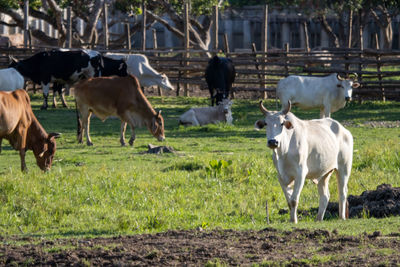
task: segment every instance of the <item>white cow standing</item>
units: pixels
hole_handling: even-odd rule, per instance
[[[1,69],[0,72],[0,91],[15,91],[13,90],[24,88],[24,77],[14,68],[7,68],[5,69]]]
[[[327,207],[330,195],[328,187],[329,183],[329,179],[333,171],[336,171],[338,184],[339,198],[339,217],[346,220],[347,214],[346,198],[348,190],[347,187],[352,165],[353,145],[353,138],[350,132],[343,127],[340,123],[330,118],[311,120],[301,120],[290,112],[291,104],[289,101],[286,109],[280,112],[268,111],[260,101],[259,107],[265,118],[256,122],[254,127],[258,130],[266,126],[267,146],[273,150],[273,161],[278,173],[278,179],[285,195],[290,211],[290,221],[297,224],[297,210],[300,194],[306,179],[312,179],[318,182],[319,206],[317,220],[322,221]]]
[[[231,125],[233,120],[231,110],[232,101],[228,99],[223,99],[219,105],[215,106],[192,108],[190,109],[180,116],[179,120],[179,124],[185,125],[200,126],[212,123],[225,122]]]
[[[122,59],[126,61],[127,67],[127,72],[137,77],[139,81],[141,86],[145,87],[149,87],[155,85],[159,86],[167,90],[174,90],[174,88],[171,84],[168,78],[165,74],[161,74],[154,70],[149,63],[148,59],[145,55],[137,54],[112,53],[111,53],[106,53],[105,56],[115,59]]]
[[[335,73],[328,76],[322,77],[297,76],[293,75],[287,77],[279,81],[277,86],[276,93],[282,105],[282,109],[287,109],[287,104],[290,99],[292,105],[305,109],[318,108],[320,109],[320,118],[330,117],[332,112],[334,112],[344,107],[347,101],[351,100],[352,93],[352,89],[360,86],[360,84],[350,79],[344,79],[338,74]]]

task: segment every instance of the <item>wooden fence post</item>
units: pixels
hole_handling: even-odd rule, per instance
[[[219,21],[218,6],[213,6],[213,40],[213,48],[215,55],[218,53],[218,39]]]
[[[156,50],[157,50],[158,46],[157,42],[157,38],[156,29],[152,29],[153,37],[153,49]],[[159,86],[157,86],[158,95],[162,97],[163,95],[162,88]],[[155,53],[155,56],[159,57],[160,55],[159,53]],[[154,62],[157,64],[158,64],[158,61]]]
[[[289,64],[288,56],[290,49],[289,43],[285,43],[284,45],[284,49],[285,51],[284,55],[285,61],[284,59],[285,65],[284,64],[285,71],[285,75],[286,77],[289,76],[289,68],[288,64]]]
[[[142,51],[145,51],[146,49],[146,21],[147,17],[146,12],[146,5],[145,0],[143,0],[142,3]]]
[[[254,57],[255,67],[257,71],[260,71],[259,64],[257,60],[257,54],[256,47],[255,43],[252,43],[252,50]],[[264,79],[264,75],[260,73],[257,74],[257,75],[259,79],[260,83],[260,91],[263,91],[263,93],[267,92],[262,90],[266,89],[265,88]],[[264,94],[262,94],[262,98],[264,95]]]
[[[381,68],[382,64],[380,63],[381,57],[379,50],[379,40],[378,35],[379,34],[375,33],[375,42],[376,50],[377,70],[379,85],[381,92],[382,101],[384,101],[385,103],[386,98],[385,94],[385,90],[382,83],[382,77]]]
[[[29,0],[25,0],[24,3],[24,37],[24,47],[27,48],[28,46],[28,40],[29,20]]]
[[[107,50],[108,50],[109,46],[109,39],[108,22],[108,7],[107,3],[104,2],[103,7],[103,31],[104,45],[104,49]]]
[[[72,46],[72,9],[70,5],[68,8],[67,6],[67,31],[66,42],[66,46],[67,48],[71,48]]]
[[[228,36],[225,32],[224,35],[224,44],[225,56],[228,57],[230,56],[230,50],[229,45]],[[233,87],[230,93],[230,95],[231,99],[235,99],[235,93]]]
[[[263,9],[264,13],[263,20],[262,29],[262,34],[261,49],[263,53],[262,58],[262,71],[265,72],[266,68],[265,64],[267,60],[268,40],[268,5],[264,5]],[[261,85],[261,89],[265,89],[266,85],[265,80],[266,82],[267,77],[266,75],[262,75],[261,77],[264,81],[265,82]],[[267,91],[264,90],[261,94],[261,99],[266,99],[268,96]]]
[[[189,5],[188,1],[185,1],[184,6],[184,38],[185,36],[184,43],[185,48],[184,57],[184,67],[187,67],[188,65],[189,51],[189,42],[190,38],[189,33]],[[184,96],[189,96],[188,88],[188,84],[186,79],[188,74],[188,72],[186,71],[184,71],[184,77],[185,81],[184,86]]]
[[[125,27],[126,39],[126,46],[127,50],[129,50],[130,52],[131,48],[131,42],[130,27],[129,23],[125,23]]]

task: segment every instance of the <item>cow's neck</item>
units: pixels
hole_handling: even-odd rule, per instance
[[[283,127],[284,127],[281,134],[281,138],[279,147],[273,151],[277,154],[278,157],[286,156],[289,151],[291,142],[295,142],[296,141],[292,139],[296,139],[299,138],[299,133],[301,136],[301,131],[299,131],[299,128],[302,128],[301,123],[301,121],[291,113],[288,113],[290,114],[286,115],[290,117],[290,121],[292,124],[293,129],[286,129],[284,125]]]
[[[35,151],[37,146],[42,143],[47,138],[47,134],[46,132],[40,124],[35,117],[32,117],[32,121],[28,129],[26,143],[27,150],[28,149]]]
[[[147,127],[150,127],[152,118],[156,116],[157,113],[155,111],[145,96],[140,88],[138,88],[138,96],[137,94],[138,102],[138,106],[136,110],[138,110],[143,118]]]

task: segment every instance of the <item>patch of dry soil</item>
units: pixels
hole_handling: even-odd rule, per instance
[[[268,228],[261,231],[242,231],[224,230],[202,231],[198,230],[184,231],[168,231],[164,233],[114,237],[110,238],[70,239],[47,240],[28,238],[2,238],[0,248],[0,264],[10,266],[34,266],[38,265],[45,266],[134,266],[173,266],[192,265],[201,266],[208,263],[220,263],[230,265],[249,265],[257,263],[263,263],[296,266],[300,265],[339,266],[362,266],[366,265],[375,266],[382,264],[393,266],[400,264],[400,234],[394,234],[382,236],[378,231],[371,235],[363,235],[356,237],[339,235],[334,231],[317,230],[313,231],[300,229],[289,231],[281,231]],[[15,245],[16,241],[23,241],[24,245]]]

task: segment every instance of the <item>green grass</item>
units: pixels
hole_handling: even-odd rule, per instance
[[[21,173],[19,155],[4,141],[0,164],[0,235],[27,235],[57,237],[131,234],[164,231],[168,229],[192,229],[200,227],[207,229],[223,228],[242,229],[262,229],[268,226],[284,229],[301,228],[321,228],[331,230],[335,229],[344,234],[356,234],[378,230],[384,233],[400,232],[400,217],[380,219],[365,218],[343,221],[332,219],[319,223],[314,222],[314,217],[301,217],[298,225],[289,224],[289,215],[280,215],[277,211],[287,207],[271,158],[271,152],[266,146],[265,131],[253,131],[254,122],[261,117],[256,100],[236,100],[233,106],[234,126],[224,124],[185,128],[177,124],[178,116],[191,106],[207,105],[210,100],[203,98],[167,98],[151,97],[150,101],[156,109],[162,108],[166,127],[166,141],[160,144],[149,133],[147,129],[138,129],[135,147],[120,147],[119,138],[120,120],[110,119],[103,123],[96,118],[92,118],[91,131],[93,148],[76,143],[76,117],[74,109],[50,109],[46,111],[39,110],[41,98],[38,94],[32,97],[33,109],[39,120],[48,132],[61,132],[62,136],[57,142],[57,150],[52,170],[44,174],[36,165],[32,152],[27,153],[28,173]],[[349,184],[349,194],[358,195],[367,189],[374,190],[376,186],[386,182],[400,187],[400,128],[371,128],[363,126],[362,122],[377,120],[393,121],[400,119],[400,102],[366,102],[361,105],[354,103],[333,114],[333,118],[362,126],[349,128],[355,139],[355,148],[353,170]],[[302,192],[299,209],[307,209],[318,206],[317,187],[308,180]],[[143,153],[149,143],[172,146],[177,154],[148,155]],[[303,111],[293,109],[300,118],[308,119],[318,117],[319,111]],[[331,201],[337,201],[337,186],[334,176],[330,183]],[[271,226],[265,223],[265,200],[269,202]],[[268,109],[275,110],[275,102],[271,100],[264,103]],[[73,98],[68,98],[70,105],[74,106]]]

